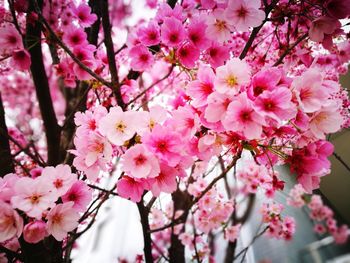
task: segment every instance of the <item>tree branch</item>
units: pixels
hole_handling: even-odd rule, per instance
[[[143,233],[144,246],[144,250],[145,262],[148,263],[153,263],[152,248],[152,242],[149,223],[148,214],[149,214],[147,209],[144,205],[142,199],[141,201],[137,203],[137,206],[139,211],[141,222]]]
[[[0,136],[0,157],[1,155],[0,162],[0,177],[4,177],[6,174],[14,172],[14,165],[12,161],[11,152],[8,137],[5,135],[8,135],[8,132],[5,120],[5,113],[1,95],[1,92],[0,94],[0,129],[5,133],[4,135],[1,131]]]
[[[33,22],[29,14],[36,9],[35,4],[36,6],[35,0],[29,1],[29,6],[27,18],[26,33],[26,40],[25,38],[26,45],[31,56],[31,65],[30,69],[32,74],[32,77],[35,87],[40,110],[44,125],[47,144],[48,160],[48,165],[54,165],[59,163],[60,159],[60,129],[53,106],[48,80],[43,61],[43,56],[41,46],[41,33],[42,29],[41,24],[37,21]],[[40,6],[43,4],[40,1]]]
[[[107,53],[107,57],[109,66],[109,70],[111,74],[111,77],[113,92],[118,104],[121,108],[125,109],[125,104],[123,101],[120,89],[120,85],[119,81],[117,68],[116,66],[115,55],[112,38],[111,35],[111,25],[109,16],[108,5],[108,0],[101,0],[101,10],[102,24],[104,32],[104,42],[106,49]]]

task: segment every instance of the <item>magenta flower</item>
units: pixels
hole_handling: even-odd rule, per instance
[[[156,23],[152,21],[152,22],[149,23],[147,27],[141,27],[137,32],[137,34],[138,38],[143,45],[148,46],[153,46],[159,44],[160,40],[160,29],[157,23]]]
[[[17,49],[23,49],[23,45],[21,36],[17,30],[12,24],[6,22],[6,26],[0,28],[0,53],[4,53],[8,52],[9,53]]]
[[[197,60],[199,59],[200,53],[199,49],[194,46],[194,45],[190,43],[186,43],[180,47],[177,51],[176,54],[181,64],[187,68],[188,68],[190,69],[194,67]]]
[[[79,46],[87,44],[87,36],[83,29],[74,27],[75,26],[70,26],[65,32],[63,36],[63,40],[68,46],[72,47]]]
[[[178,171],[174,168],[167,165],[163,163],[161,163],[160,168],[161,166],[161,171],[159,175],[150,181],[151,191],[154,196],[159,196],[161,192],[170,193],[174,192],[177,188],[176,175],[178,175]]]
[[[226,112],[225,117],[222,122],[226,130],[240,133],[249,140],[253,139],[257,139],[261,137],[262,129],[262,125],[264,124],[264,120],[262,116],[254,110],[252,103],[248,98],[246,93],[242,93],[234,98],[228,107]]]
[[[212,42],[211,46],[206,50],[207,58],[208,56],[208,61],[213,68],[216,68],[220,66],[224,65],[225,61],[229,59],[230,57],[230,53],[229,48],[216,42]]]
[[[25,49],[21,49],[17,50],[14,50],[12,54],[10,65],[16,69],[23,71],[25,71],[29,69],[31,64],[31,58],[29,52]]]
[[[131,62],[130,64],[133,70],[138,71],[143,71],[150,67],[153,64],[154,60],[153,56],[149,50],[148,49],[148,48],[142,45],[137,45],[130,49],[129,53],[130,59],[131,57]]]
[[[135,202],[139,202],[145,189],[148,187],[148,183],[146,182],[147,181],[134,179],[128,176],[124,176],[118,181],[117,186],[117,191],[118,195],[122,197],[128,199],[129,197],[131,201]]]
[[[165,18],[163,23],[161,27],[161,39],[163,43],[169,47],[177,47],[186,37],[186,33],[182,23],[178,20],[176,18],[170,17],[172,18]]]
[[[172,129],[158,125],[156,125],[150,133],[146,133],[143,135],[142,140],[146,147],[152,151],[156,156],[169,165],[173,167],[177,165],[181,159],[181,154],[183,148],[181,144],[181,137],[175,132]]]
[[[206,35],[206,31],[205,33],[207,27],[206,23],[202,20],[193,20],[188,26],[187,31],[187,35],[190,42],[196,47],[201,50],[208,48],[210,46],[210,42]]]
[[[97,17],[96,15],[91,13],[91,9],[90,8],[87,4],[83,3],[82,2],[79,6],[75,7],[72,8],[73,13],[76,18],[78,19],[79,23],[82,27],[88,27],[92,25],[97,19]]]
[[[61,197],[63,202],[65,203],[69,202],[73,202],[73,208],[77,211],[84,211],[91,200],[92,196],[92,192],[90,188],[84,182],[79,180],[75,182],[65,194]]]

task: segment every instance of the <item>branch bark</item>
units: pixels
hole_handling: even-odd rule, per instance
[[[121,108],[125,109],[125,104],[123,101],[120,89],[120,86],[116,64],[115,55],[112,38],[111,33],[111,25],[109,16],[108,5],[108,0],[102,0],[101,3],[101,9],[102,23],[104,34],[104,42],[106,49],[107,53],[107,57],[109,66],[109,70],[111,74],[111,79],[113,91],[115,97],[117,101],[117,103]]]
[[[145,262],[148,263],[153,263],[152,248],[152,241],[151,237],[149,221],[148,214],[149,214],[147,209],[144,205],[142,200],[136,204],[138,205],[137,206],[139,211],[141,222],[143,233],[144,246],[144,250]]]
[[[40,110],[44,125],[47,144],[48,159],[47,161],[48,165],[54,165],[59,163],[60,159],[60,129],[53,106],[49,85],[43,61],[43,56],[41,46],[41,35],[42,29],[41,24],[37,21],[33,22],[30,17],[31,12],[35,11],[35,0],[31,0],[29,3],[26,28],[26,35],[25,42],[31,57],[31,65],[30,69],[32,74],[32,77],[35,87]],[[42,5],[42,1],[38,1],[40,9]]]
[[[11,173],[14,171],[14,166],[12,160],[9,142],[8,138],[2,133],[0,133],[0,157],[1,155],[0,162],[0,177],[4,177],[6,174]],[[5,113],[1,95],[1,92],[0,95],[0,127],[1,131],[4,131],[4,133],[8,134],[8,132],[5,120]]]

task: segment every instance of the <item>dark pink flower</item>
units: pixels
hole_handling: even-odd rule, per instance
[[[161,27],[161,38],[163,43],[169,47],[175,47],[179,45],[185,38],[186,37],[186,33],[182,23],[178,20],[172,17],[170,18],[165,18],[163,23]]]
[[[195,66],[195,62],[198,60],[200,53],[199,49],[197,49],[194,45],[190,43],[186,43],[179,48],[176,53],[179,60],[181,64],[187,68],[191,69],[192,68]]]
[[[131,62],[130,64],[133,69],[137,71],[143,71],[148,68],[153,64],[154,60],[153,56],[149,50],[148,49],[148,48],[142,45],[137,45],[130,49],[129,54],[131,58]]]

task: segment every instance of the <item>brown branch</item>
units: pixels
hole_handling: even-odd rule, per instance
[[[102,23],[104,34],[104,42],[106,49],[107,53],[107,57],[109,66],[109,70],[111,74],[111,77],[113,92],[118,104],[121,108],[125,109],[125,104],[122,98],[120,87],[120,86],[116,64],[115,55],[112,38],[111,33],[111,25],[109,16],[108,5],[108,0],[101,0],[101,11]]]
[[[274,0],[270,5],[266,6],[265,11],[266,18],[263,20],[262,24],[254,28],[253,29],[251,34],[239,57],[241,60],[245,58],[257,35],[263,26],[268,20],[268,16],[269,14],[278,2],[278,0]]]
[[[287,48],[277,61],[273,64],[273,66],[277,66],[281,64],[283,61],[283,60],[290,52],[291,51],[302,41],[308,37],[308,33],[306,33],[303,35],[294,42],[291,46]]]
[[[35,10],[35,0],[29,1],[29,6],[27,18],[26,33],[25,42],[31,57],[31,64],[30,68],[32,75],[32,77],[35,87],[40,110],[43,121],[47,144],[48,159],[47,163],[50,165],[58,164],[60,160],[60,129],[53,106],[48,80],[43,61],[43,57],[40,38],[42,30],[41,24],[37,21],[33,22],[30,17],[30,13]]]
[[[153,263],[152,248],[152,242],[150,230],[149,220],[148,216],[149,214],[147,209],[144,205],[142,199],[141,201],[137,203],[137,206],[139,211],[142,228],[143,232],[144,249],[145,262],[148,263]]]
[[[0,157],[1,155],[0,162],[0,177],[4,177],[6,174],[14,172],[14,166],[12,161],[10,145],[9,146],[8,132],[5,119],[5,113],[1,95],[1,92],[0,95],[0,130],[4,132],[0,132]]]

